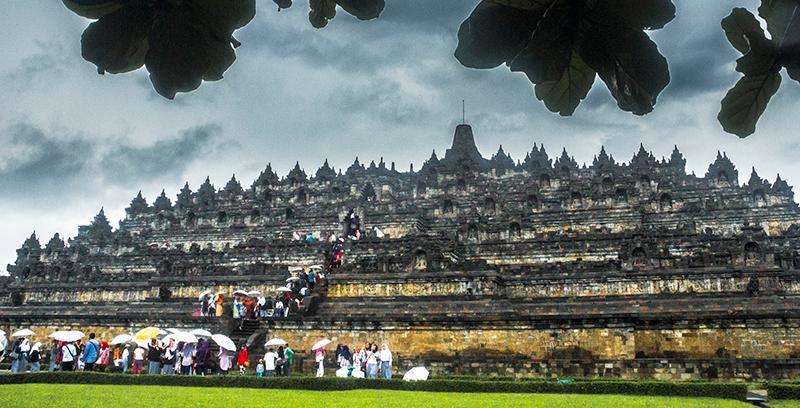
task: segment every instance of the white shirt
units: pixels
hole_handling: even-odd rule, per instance
[[[264,359],[265,363],[265,369],[268,371],[277,369],[276,368],[276,361],[278,357],[277,353],[273,352],[267,352],[265,355]]]
[[[387,362],[391,363],[392,361],[392,354],[390,350],[386,349],[379,351],[379,357],[382,362]]]
[[[144,360],[144,357],[145,351],[143,348],[139,347],[134,350],[134,360]]]
[[[127,361],[129,358],[129,349],[127,348],[125,348],[122,353],[121,358],[122,361]]]
[[[61,348],[62,356],[62,362],[70,362],[74,361],[77,356],[77,350],[74,344],[66,344]]]

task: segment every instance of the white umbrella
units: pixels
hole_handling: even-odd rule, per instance
[[[8,341],[5,335],[0,335],[0,351],[5,350],[8,345]]]
[[[265,346],[280,346],[285,345],[288,343],[284,340],[279,338],[273,338],[266,342]]]
[[[333,342],[329,339],[322,339],[317,342],[312,346],[312,350],[316,350],[324,347],[332,343]]]
[[[163,329],[159,329],[159,335],[166,335],[169,333]]]
[[[288,288],[284,286],[285,287],[280,287],[275,290],[278,292],[291,292],[291,289]]]
[[[175,328],[167,328],[166,331],[171,334],[182,332],[182,330]]]
[[[247,296],[248,294],[248,293],[242,290],[237,290],[232,293],[235,295],[242,295]]]
[[[303,268],[301,267],[293,267],[288,270],[291,272],[299,272],[303,271]]]
[[[179,332],[168,335],[163,339],[168,342],[170,339],[174,339],[176,342],[193,343],[197,343],[198,339],[195,335],[187,332]]]
[[[419,366],[413,368],[406,372],[403,378],[404,381],[426,381],[429,376],[429,371],[425,367]]]
[[[314,270],[320,270],[324,268],[320,265],[313,265],[308,268]]]
[[[301,279],[298,277],[290,277],[286,279],[286,283],[287,282],[295,281]]]
[[[52,333],[49,337],[59,341],[66,342],[73,342],[77,341],[81,339],[85,336],[82,332],[78,331],[59,331]]]
[[[210,338],[222,348],[229,351],[236,351],[236,346],[234,342],[228,337],[224,335],[220,334],[215,334]]]
[[[35,336],[36,333],[29,329],[22,329],[12,333],[10,337],[20,337]]]
[[[145,339],[136,339],[135,342],[138,346],[145,349],[149,348],[149,341]]]
[[[129,334],[122,334],[115,336],[110,343],[111,345],[115,345],[129,343],[132,339],[133,341],[133,336]]]
[[[256,296],[260,296],[262,293],[260,291],[254,290],[249,292],[248,291],[247,295],[252,297]]]
[[[212,333],[204,329],[195,329],[188,332],[191,334],[196,336],[207,337],[212,337]]]
[[[206,296],[211,295],[214,293],[214,292],[210,290],[205,290],[207,291],[203,291],[198,297],[198,300],[203,300]]]
[[[0,330],[0,336],[5,336],[6,334],[6,332],[2,330]]]

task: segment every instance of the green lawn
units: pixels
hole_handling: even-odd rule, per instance
[[[145,407],[220,407],[302,406],[315,408],[340,407],[344,408],[363,407],[391,408],[396,407],[456,407],[460,408],[498,406],[505,408],[522,407],[648,407],[674,407],[689,408],[694,407],[745,408],[753,405],[731,400],[704,398],[653,397],[610,395],[533,394],[479,394],[365,390],[323,392],[294,390],[272,390],[232,388],[146,386],[84,385],[40,384],[0,385],[0,406],[5,408],[20,407],[50,408],[59,407],[122,407],[126,408]]]
[[[780,400],[776,401],[770,401],[768,402],[770,407],[773,408],[800,408],[800,401],[794,400]]]

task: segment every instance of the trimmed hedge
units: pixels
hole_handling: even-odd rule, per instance
[[[800,385],[795,384],[783,383],[768,383],[766,387],[768,392],[768,396],[770,400],[776,399],[781,400],[800,400]]]
[[[318,391],[337,391],[359,389],[373,389],[440,392],[483,393],[554,393],[577,394],[612,394],[719,398],[745,400],[747,389],[746,384],[706,382],[614,381],[579,381],[562,384],[552,381],[505,381],[438,379],[418,382],[408,382],[397,379],[387,380],[374,380],[327,377],[258,378],[253,376],[230,375],[226,376],[130,375],[83,372],[42,372],[40,373],[8,374],[0,375],[0,384],[48,383],[63,384],[155,385],[174,386],[256,388],[313,390]]]

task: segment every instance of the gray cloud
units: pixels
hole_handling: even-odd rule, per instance
[[[221,129],[218,125],[212,124],[197,127],[186,131],[176,139],[170,139],[158,140],[151,145],[140,147],[124,146],[116,148],[103,155],[99,163],[107,183],[132,186],[139,182],[159,177],[167,177],[181,175],[193,160],[207,154],[211,143],[219,138]]]
[[[4,148],[0,156],[0,190],[4,195],[36,197],[64,193],[74,186],[74,182],[82,176],[94,154],[94,149],[90,143],[80,138],[49,136],[38,128],[29,124],[17,124],[4,131],[2,136]]]

